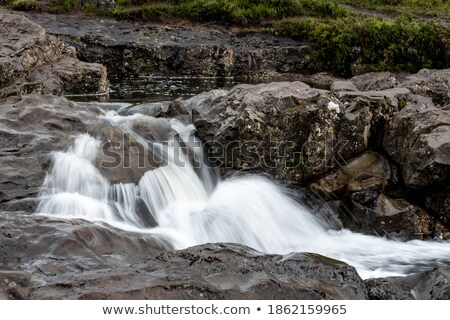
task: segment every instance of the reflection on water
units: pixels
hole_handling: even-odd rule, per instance
[[[229,89],[242,82],[231,78],[197,78],[175,77],[168,78],[164,77],[137,77],[133,78],[120,78],[110,79],[111,85],[111,91],[108,96],[84,96],[86,95],[70,96],[69,99],[77,101],[102,101],[106,102],[115,101],[119,102],[124,101],[133,103],[137,103],[147,101],[169,101],[181,98],[185,99],[196,95],[203,92],[215,89]]]

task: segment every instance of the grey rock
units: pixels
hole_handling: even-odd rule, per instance
[[[80,106],[63,98],[49,95],[28,95],[21,97],[10,97],[0,101],[0,208],[33,210],[35,204],[27,199],[35,197],[43,181],[47,169],[50,164],[50,156],[53,151],[65,149],[71,144],[75,135],[87,131],[87,121],[94,119],[98,113],[97,109],[87,111]]]
[[[212,154],[226,169],[236,169],[250,167],[272,174],[277,178],[291,182],[295,182],[319,176],[344,163],[348,159],[368,149],[373,122],[381,116],[389,118],[396,108],[387,103],[386,92],[373,99],[369,96],[341,98],[341,101],[328,91],[313,89],[301,82],[281,82],[277,83],[255,85],[239,85],[230,90],[227,95],[219,97],[212,101],[200,102],[193,111],[193,118],[200,137],[210,143]],[[392,96],[400,93],[388,92]]]
[[[306,69],[306,59],[312,48],[305,43],[261,33],[239,36],[228,29],[220,26],[179,25],[174,27],[153,23],[118,21],[106,18],[96,19],[40,13],[24,13],[27,17],[41,25],[50,33],[58,36],[77,49],[80,60],[104,64],[108,69],[109,75],[121,77],[159,75],[170,76],[217,77],[257,78],[259,79],[276,77],[280,74],[288,73],[296,76]]]
[[[416,74],[409,75],[399,86],[407,88],[415,94],[431,98],[436,106],[443,107],[450,103],[450,69],[437,70],[423,69]]]
[[[384,148],[388,153],[400,166],[405,184],[410,188],[417,189],[426,187],[437,184],[447,184],[450,180],[450,111],[434,108],[420,110],[410,107],[406,107],[405,109],[396,114],[387,126],[383,144]]]
[[[0,10],[0,41],[2,45],[0,52],[0,97],[33,93],[50,94],[84,94],[88,93],[103,94],[107,92],[109,84],[106,75],[106,68],[99,64],[93,64],[82,62],[76,59],[76,52],[74,48],[46,33],[42,27],[19,14],[15,14]]]
[[[425,300],[448,300],[450,296],[450,271],[448,266],[442,266],[410,276],[404,277],[394,277],[383,279],[370,279],[365,281],[370,299],[379,300],[404,300],[408,299]]]
[[[178,251],[166,251],[154,258],[129,266],[101,272],[87,272],[77,275],[68,275],[51,278],[45,286],[39,284],[29,291],[29,297],[36,299],[60,298],[64,299],[237,299],[365,299],[367,295],[364,283],[353,268],[345,263],[314,254],[300,253],[285,256],[273,255],[265,255],[244,246],[231,244],[207,244]]]
[[[354,83],[358,90],[363,91],[373,91],[389,89],[393,88],[397,86],[399,82],[397,79],[396,75],[389,72],[374,72],[370,73],[366,73],[361,75],[357,75],[349,80]]]
[[[345,92],[349,91],[351,92],[355,91],[359,91],[353,82],[349,81],[335,81],[331,84],[330,91],[335,94],[343,91]]]

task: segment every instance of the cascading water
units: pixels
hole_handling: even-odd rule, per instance
[[[100,150],[101,140],[86,134],[78,136],[73,147],[65,152],[56,152],[53,156],[53,166],[44,183],[40,204],[37,211],[42,214],[68,218],[80,218],[96,222],[102,222],[125,230],[160,235],[172,243],[175,249],[210,242],[232,242],[244,244],[267,253],[314,252],[345,261],[356,267],[363,278],[382,276],[406,275],[421,267],[450,262],[450,246],[447,242],[429,241],[417,241],[402,242],[354,233],[347,230],[334,231],[328,228],[325,222],[321,221],[289,196],[283,188],[264,177],[256,175],[241,176],[218,182],[216,170],[203,166],[194,165],[203,161],[202,151],[192,133],[195,128],[191,125],[187,126],[176,120],[157,120],[171,130],[168,143],[147,140],[133,131],[135,123],[141,121],[156,124],[155,119],[141,114],[123,117],[111,111],[101,118],[111,125],[133,134],[152,148],[164,160],[161,166],[146,172],[138,183],[110,184],[94,164]],[[141,198],[158,226],[148,227],[142,220],[142,215],[138,214],[137,203]]]

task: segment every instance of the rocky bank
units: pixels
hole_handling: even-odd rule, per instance
[[[43,13],[20,13],[45,28],[47,32],[59,38],[77,49],[77,56],[80,60],[99,63],[107,66],[109,77],[152,76],[232,77],[243,78],[276,78],[290,72],[293,76],[305,69],[305,59],[311,48],[308,44],[288,39],[260,33],[240,35],[227,28],[215,25],[208,26],[191,24],[167,25],[159,23],[151,23],[120,21],[107,18],[102,19],[77,16],[54,15]]]

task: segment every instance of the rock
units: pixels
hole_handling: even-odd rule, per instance
[[[230,90],[227,95],[219,97],[212,101],[199,102],[193,111],[193,118],[200,137],[210,143],[212,154],[225,169],[239,169],[246,165],[271,174],[277,178],[290,182],[297,182],[319,176],[344,163],[348,159],[368,149],[371,135],[376,133],[374,122],[381,117],[390,118],[396,108],[391,105],[386,97],[406,93],[393,92],[381,93],[376,99],[359,92],[360,98],[345,96],[339,100],[328,91],[313,89],[301,82],[282,82],[269,84],[251,85],[239,85]]]
[[[79,220],[57,220],[40,216],[31,216],[19,214],[0,213],[0,262],[2,266],[0,273],[0,297],[12,299],[29,299],[32,291],[37,284],[46,282],[56,276],[74,275],[89,270],[103,270],[107,268],[135,263],[153,257],[163,250],[172,247],[157,236],[128,232]]]
[[[435,105],[439,107],[444,107],[450,103],[450,69],[437,70],[423,69],[416,74],[409,75],[399,86],[407,88],[412,92],[418,95],[431,98]]]
[[[370,279],[365,281],[370,299],[379,300],[402,300],[406,299],[427,300],[448,300],[450,296],[450,269],[447,265],[406,277],[394,277],[383,279]]]
[[[32,211],[36,204],[26,199],[34,198],[42,185],[45,173],[49,165],[50,155],[53,151],[67,148],[72,143],[74,134],[86,132],[87,128],[86,123],[95,118],[97,109],[87,111],[80,106],[63,98],[47,95],[28,95],[21,97],[10,97],[0,101],[0,208]]]
[[[309,188],[321,193],[324,197],[329,197],[336,195],[341,198],[345,197],[345,193],[352,193],[365,190],[373,190],[379,192],[384,192],[390,183],[396,183],[397,179],[396,174],[396,168],[391,165],[384,157],[374,152],[368,151],[359,156],[348,161],[346,165],[341,167],[332,173],[310,184]]]
[[[450,186],[448,185],[437,188],[440,190],[430,190],[425,193],[425,199],[424,203],[425,207],[431,211],[437,219],[441,221],[450,229]]]
[[[206,92],[204,92],[200,94],[190,98],[186,100],[183,100],[182,103],[186,109],[191,113],[193,109],[201,106],[210,104],[216,99],[224,96],[227,95],[228,91],[220,89],[217,89]]]
[[[346,92],[351,91],[349,92],[359,91],[353,82],[346,80],[348,81],[335,81],[331,84],[330,91],[334,94],[338,93],[339,92]]]
[[[177,100],[176,100],[166,105],[162,105],[160,110],[157,112],[156,117],[173,118],[180,116],[188,115],[189,113],[181,102]]]
[[[434,108],[422,110],[418,110],[412,107],[406,107],[405,109],[396,114],[386,127],[383,143],[383,147],[396,163],[400,166],[405,184],[408,188],[419,189],[436,185],[448,185],[450,180],[450,111]]]
[[[155,23],[138,23],[126,21],[119,21],[107,18],[95,19],[77,16],[57,16],[45,13],[23,13],[27,17],[41,25],[50,33],[62,38],[69,44],[77,48],[79,60],[105,64],[111,77],[125,77],[159,75],[164,76],[180,76],[203,77],[276,78],[278,74],[288,73],[296,76],[307,68],[306,59],[312,48],[306,43],[262,33],[249,34],[244,36],[235,35],[230,29],[219,26],[182,25],[171,27]]]
[[[380,235],[387,235],[391,237],[408,240],[413,239],[420,239],[443,238],[448,235],[448,229],[443,230],[443,226],[436,224],[435,220],[424,210],[417,206],[411,204],[407,201],[403,199],[393,199],[388,196],[371,191],[354,192],[350,198],[352,205],[351,215],[344,220],[351,220],[351,222],[344,222],[344,225],[350,225],[352,230],[365,233],[374,233]]]
[[[370,72],[372,73],[367,73],[360,75],[355,76],[349,80],[354,83],[358,90],[363,91],[375,91],[389,89],[393,88],[397,86],[399,82],[397,79],[396,75],[389,72]]]
[[[374,279],[369,279],[364,281],[367,287],[369,299],[372,300],[413,300],[414,296],[404,288],[401,287],[397,282],[398,278],[378,278]]]
[[[302,76],[299,80],[300,80],[315,88],[330,90],[330,88],[334,82],[340,81],[341,79],[329,73],[324,72],[320,72],[309,76],[309,75]]]
[[[0,41],[2,45],[0,52],[0,97],[33,93],[50,94],[85,94],[90,93],[103,94],[107,92],[109,84],[106,75],[106,68],[99,64],[81,62],[75,58],[76,54],[75,49],[54,37],[47,34],[41,26],[20,15],[7,12],[3,10],[0,13]]]
[[[36,284],[30,294],[31,299],[47,299],[51,298],[68,299],[238,299],[363,299],[367,297],[364,283],[353,268],[342,262],[330,259],[319,255],[304,253],[291,254],[286,256],[272,255],[265,255],[244,246],[231,244],[208,244],[178,251],[166,251],[154,258],[129,266],[101,272],[88,272],[71,276],[67,275],[51,278],[46,285]]]
[[[341,203],[338,209],[343,225],[353,231],[371,234],[386,235],[396,238],[411,239],[444,238],[449,239],[449,230],[434,220],[426,211],[402,198],[394,199],[387,194],[394,192],[398,181],[396,167],[392,165],[382,156],[373,152],[367,152],[349,161],[346,165],[341,167],[334,172],[310,184],[309,190],[320,196],[325,201],[334,201],[338,199]]]

